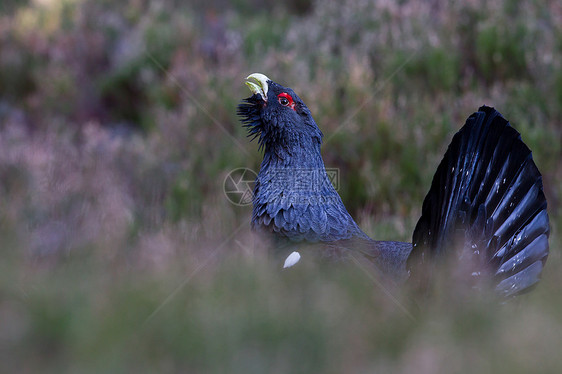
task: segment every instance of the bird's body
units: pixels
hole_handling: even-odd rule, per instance
[[[457,251],[467,258],[466,262],[476,262],[484,274],[486,268],[497,279],[498,289],[505,294],[514,294],[537,282],[548,252],[548,219],[540,174],[533,163],[530,152],[520,139],[518,134],[493,108],[483,107],[467,120],[467,124],[455,137],[436,174],[430,191],[424,203],[423,214],[415,230],[413,243],[374,241],[363,232],[348,212],[328,176],[321,154],[322,134],[305,104],[292,90],[277,84],[260,73],[249,76],[256,82],[247,82],[253,94],[238,106],[238,113],[251,136],[257,137],[264,154],[254,191],[252,226],[255,230],[268,232],[280,241],[318,243],[325,247],[327,252],[346,253],[360,253],[371,261],[383,272],[403,280],[412,266],[422,264],[435,254]],[[515,257],[513,267],[501,266]],[[469,257],[467,249],[477,248]]]
[[[369,238],[361,230],[347,211],[340,197],[328,177],[320,150],[323,135],[314,121],[308,109],[296,94],[290,90],[270,81],[268,90],[271,97],[270,102],[278,100],[279,95],[290,95],[289,107],[269,105],[256,94],[239,106],[239,111],[252,135],[259,136],[260,147],[265,149],[264,156],[256,182],[254,192],[252,226],[257,229],[270,231],[295,241],[306,240],[312,242],[323,241],[328,242],[347,239],[354,237]],[[292,121],[299,121],[299,126],[292,126]],[[264,108],[256,114],[256,108]]]

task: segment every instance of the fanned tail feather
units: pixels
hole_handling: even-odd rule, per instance
[[[549,225],[546,200],[543,191],[541,175],[532,158],[531,151],[523,142],[519,133],[495,109],[484,106],[468,118],[464,126],[454,137],[434,176],[431,188],[423,203],[422,215],[416,226],[413,236],[413,249],[407,264],[414,274],[431,258],[454,253],[462,264],[470,264],[467,269],[472,277],[491,275],[497,291],[506,296],[518,294],[538,282],[549,251],[548,239]]]

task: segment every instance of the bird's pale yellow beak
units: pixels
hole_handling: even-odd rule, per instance
[[[259,73],[253,73],[248,76],[245,83],[249,88],[252,94],[257,94],[261,95],[262,99],[267,102],[268,82],[271,81],[268,77],[263,74]],[[250,81],[254,80],[255,82]]]

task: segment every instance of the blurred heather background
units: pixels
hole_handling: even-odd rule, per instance
[[[97,372],[228,373],[387,373],[562,372],[561,213],[562,185],[562,10],[561,1],[359,1],[321,1],[193,0],[189,1],[105,0],[0,0],[0,371],[26,373]],[[261,72],[301,94],[325,135],[323,154],[327,167],[340,168],[340,195],[363,229],[377,239],[409,240],[431,177],[454,133],[481,104],[495,105],[522,134],[543,174],[552,227],[551,252],[541,283],[532,293],[501,306],[487,295],[462,292],[443,282],[428,299],[412,300],[407,290],[392,299],[355,265],[302,263],[289,272],[280,272],[278,259],[270,259],[249,231],[251,208],[232,205],[223,194],[223,182],[230,171],[243,166],[257,171],[261,160],[256,143],[249,143],[235,115],[237,102],[249,95],[242,81],[251,72]]]

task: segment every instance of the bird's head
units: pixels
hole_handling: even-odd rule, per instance
[[[312,117],[308,108],[295,92],[291,89],[274,82],[262,73],[255,73],[248,76],[245,83],[250,89],[252,96],[243,100],[238,107],[237,113],[241,117],[241,121],[248,130],[248,136],[252,136],[252,140],[257,137],[260,148],[265,148],[265,152],[282,150],[289,151],[300,148],[315,148],[314,145],[320,146],[322,134]]]

